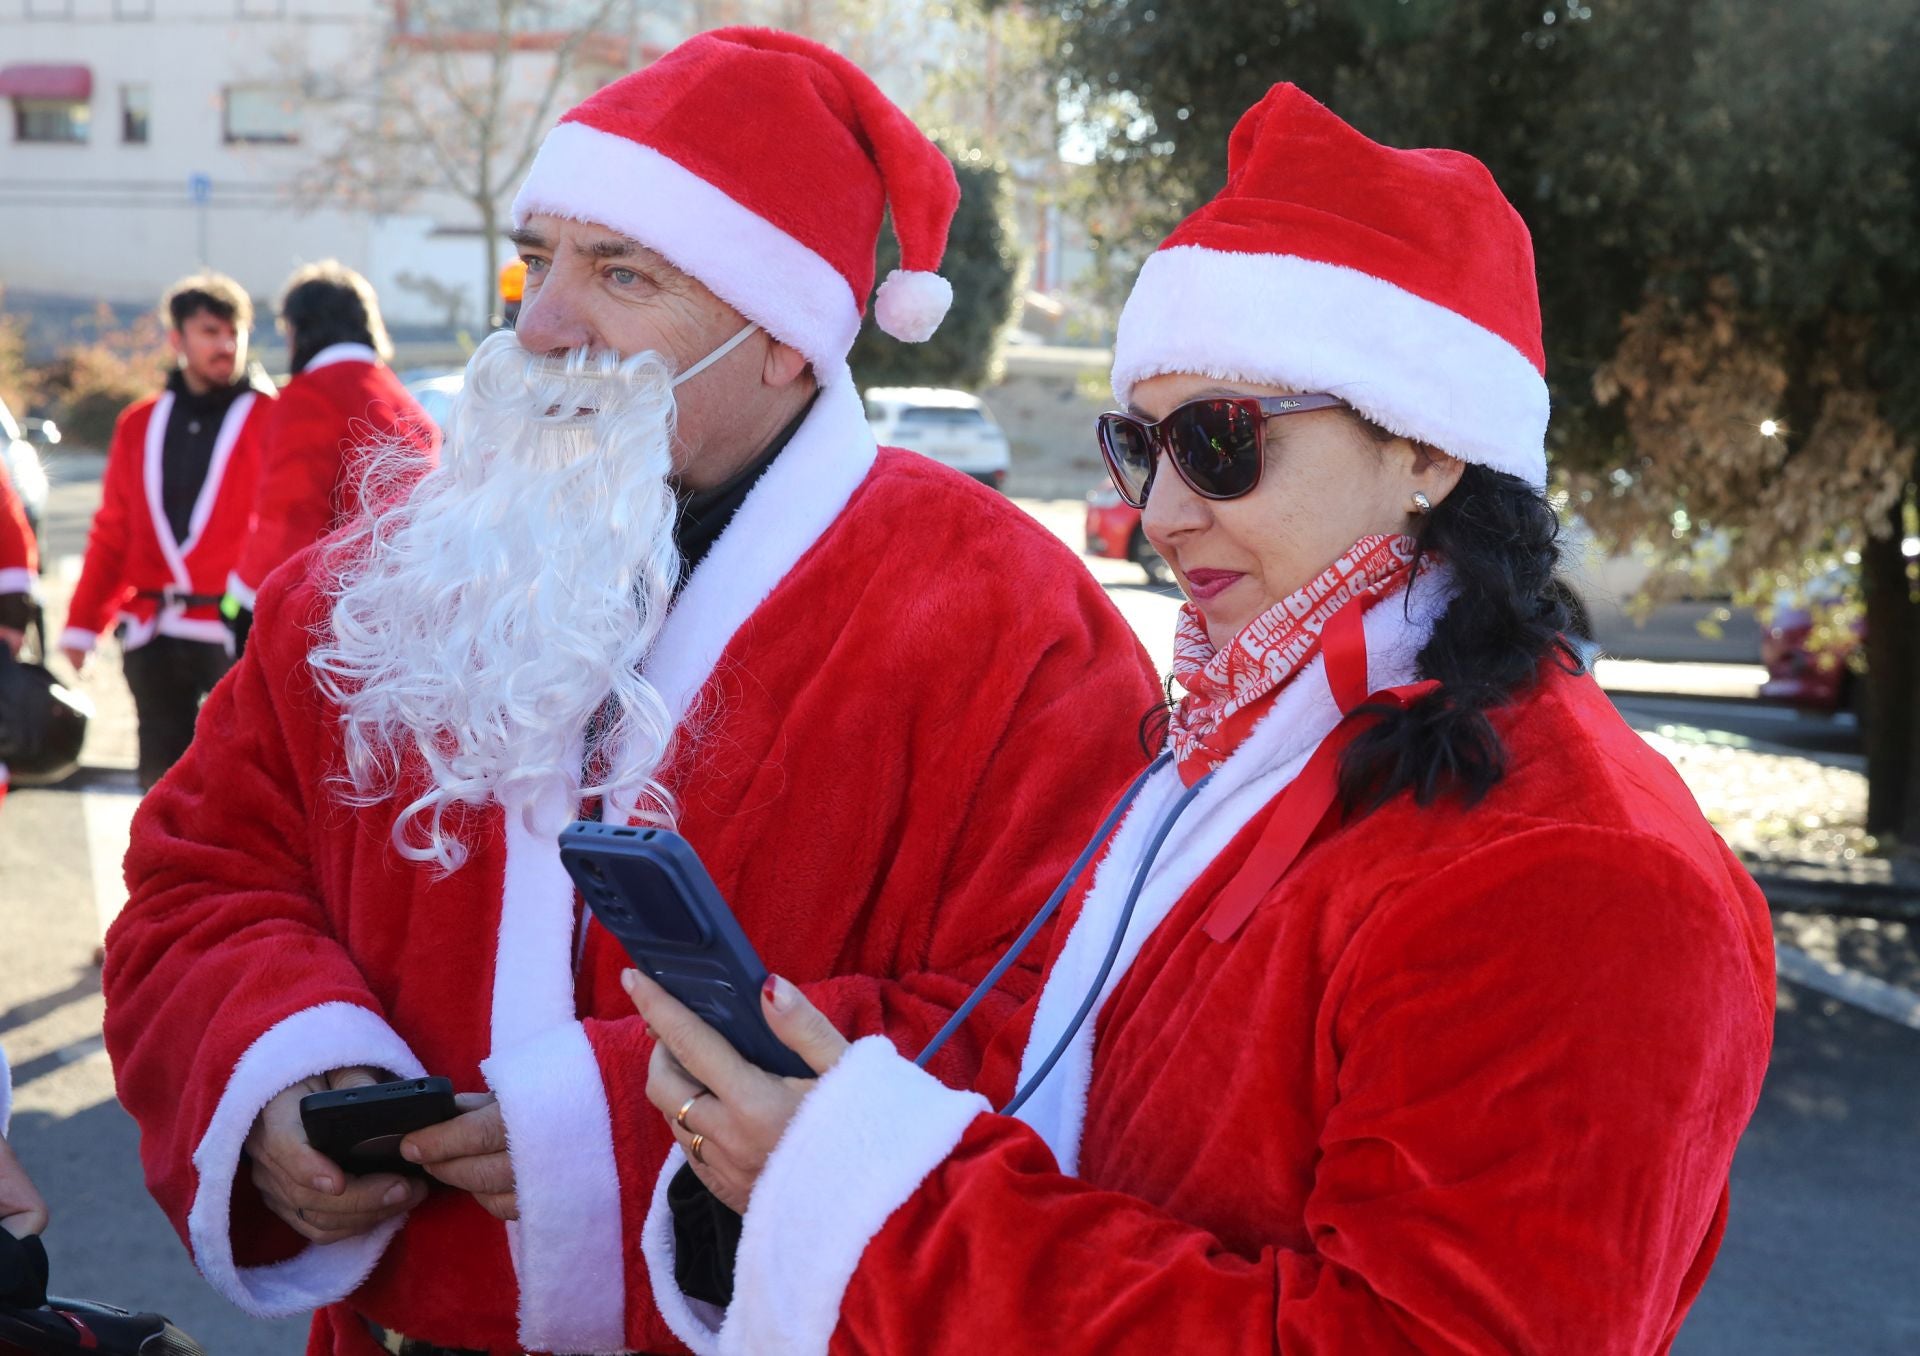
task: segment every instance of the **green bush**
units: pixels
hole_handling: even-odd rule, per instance
[[[903,343],[882,332],[869,315],[848,357],[858,386],[907,385],[950,387],[976,391],[997,379],[1001,345],[1013,315],[1022,263],[1014,247],[1008,209],[1009,193],[1005,169],[977,150],[948,151],[962,190],[940,272],[952,285],[954,298],[951,310],[933,336],[923,344]],[[876,281],[883,281],[900,263],[890,219],[882,233],[876,260]]]

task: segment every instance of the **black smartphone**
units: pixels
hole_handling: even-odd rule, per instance
[[[300,1113],[310,1144],[351,1174],[385,1173],[421,1175],[425,1170],[399,1156],[400,1141],[409,1133],[451,1119],[458,1114],[450,1079],[432,1076],[308,1094],[300,1100]]]
[[[810,1078],[814,1072],[773,1034],[761,1012],[761,990],[768,974],[691,845],[670,830],[581,822],[570,825],[559,838],[561,859],[593,915],[621,943],[632,963],[728,1038],[740,1055],[765,1070],[784,1076]]]

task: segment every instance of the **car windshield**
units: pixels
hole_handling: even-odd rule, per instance
[[[983,412],[976,408],[954,407],[922,407],[908,407],[901,415],[901,423],[945,427],[981,426],[987,422]]]

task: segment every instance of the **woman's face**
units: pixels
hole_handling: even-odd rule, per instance
[[[1363,536],[1412,531],[1414,492],[1421,491],[1437,506],[1457,481],[1464,464],[1401,439],[1379,442],[1347,411],[1335,409],[1270,418],[1265,425],[1265,463],[1256,490],[1235,500],[1213,501],[1195,494],[1161,456],[1143,514],[1143,531],[1176,572],[1182,589],[1202,613],[1210,639],[1220,648],[1269,607],[1305,585]],[[1131,413],[1155,421],[1189,400],[1223,395],[1266,396],[1300,394],[1280,387],[1218,381],[1201,375],[1169,374],[1141,381],[1132,392]]]

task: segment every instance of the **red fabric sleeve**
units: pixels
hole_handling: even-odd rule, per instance
[[[0,475],[0,572],[11,570],[25,571],[30,577],[38,571],[38,556],[37,545],[22,501],[9,478]],[[0,592],[25,591],[0,588]]]
[[[120,1100],[140,1125],[142,1158],[150,1190],[183,1236],[199,1183],[193,1157],[242,1057],[262,1034],[293,1014],[334,1002],[365,1009],[383,1026],[382,1008],[332,929],[309,870],[311,799],[324,793],[318,778],[303,777],[288,749],[319,722],[316,712],[294,709],[306,687],[300,668],[307,640],[305,619],[288,609],[282,580],[260,598],[260,616],[243,659],[206,700],[189,753],[144,799],[135,818],[125,866],[130,899],[108,934],[103,982],[107,1002],[105,1033]],[[249,1199],[253,1190],[243,1173],[235,1188],[233,1223],[252,1222],[252,1234],[237,1233],[232,1243],[242,1262],[291,1250],[297,1237]]]
[[[124,412],[116,422],[102,485],[102,500],[91,525],[80,577],[69,602],[66,627],[100,635],[110,629],[133,586],[126,580],[126,560],[131,534],[147,511],[143,486],[144,450],[142,439],[134,433],[134,414],[144,406],[137,405]],[[141,530],[151,533],[151,527],[141,522]]]
[[[328,533],[335,517],[346,446],[350,438],[350,419],[310,386],[295,379],[274,403],[262,451],[253,527],[234,571],[247,589],[257,591],[275,568]]]
[[[1617,831],[1557,828],[1520,835],[1466,857],[1376,913],[1347,955],[1328,995],[1327,1019],[1339,1064],[1339,1099],[1326,1119],[1306,1222],[1313,1246],[1233,1253],[1213,1235],[1144,1201],[1061,1175],[1040,1138],[1019,1122],[983,1116],[866,1248],[841,1309],[835,1352],[1124,1349],[1191,1353],[1528,1352],[1638,1353],[1663,1350],[1702,1280],[1724,1217],[1726,1180],[1736,1140],[1753,1109],[1768,1055],[1771,989],[1728,896],[1664,846]],[[1196,1163],[1224,1195],[1260,1196],[1258,1154],[1239,1162]],[[1203,1039],[1257,1039],[1257,1033],[1217,1032]]]

